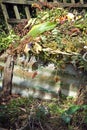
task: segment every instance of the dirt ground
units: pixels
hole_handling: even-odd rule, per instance
[[[58,105],[57,101],[55,104],[55,108],[53,105],[52,108],[53,109],[49,110],[53,112],[47,112],[45,116],[42,111],[38,111],[37,106],[39,106],[43,104],[45,104],[45,107],[44,107],[41,109],[45,108],[48,103],[48,106],[51,102],[51,106],[52,104],[52,100],[49,104],[49,102],[44,103],[44,102],[39,99],[37,100],[35,99],[28,101],[29,99],[28,100],[23,98],[19,95],[11,95],[6,98],[2,97],[0,99],[0,130],[87,130],[87,123],[86,123],[82,120],[85,118],[83,118],[85,111],[81,110],[77,112],[77,113],[72,116],[72,121],[71,119],[70,123],[66,123],[62,120],[60,115],[57,109],[57,113],[54,111],[56,111],[56,106],[58,106]],[[70,102],[70,101],[66,102],[63,104],[61,101],[60,105],[64,105],[63,107],[65,107],[66,104],[67,103],[67,107]]]

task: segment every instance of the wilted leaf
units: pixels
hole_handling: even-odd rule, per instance
[[[34,51],[35,50],[37,54],[42,50],[42,47],[37,43],[35,43],[34,47]]]
[[[29,26],[34,24],[36,20],[36,18],[33,19],[32,17],[28,22],[28,23],[25,27],[25,28],[29,27]]]

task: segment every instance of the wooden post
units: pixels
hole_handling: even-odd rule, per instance
[[[12,55],[8,55],[7,59],[4,70],[3,81],[3,86],[2,84],[3,88],[2,87],[3,90],[2,92],[3,96],[7,96],[11,94],[12,90],[12,83],[13,75],[14,63],[13,56]]]
[[[84,1],[82,0],[79,1],[81,2],[79,3],[84,4]]]
[[[11,30],[12,28],[10,24],[8,22],[9,16],[7,11],[6,6],[5,4],[1,4],[1,6],[3,13],[7,26],[8,30]]]
[[[28,6],[25,6],[25,12],[28,20],[29,19],[31,18]]]
[[[63,0],[63,3],[66,3],[66,0]]]
[[[17,5],[14,5],[13,8],[15,13],[16,19],[21,19],[18,9]]]
[[[71,0],[71,3],[75,3],[75,0]]]

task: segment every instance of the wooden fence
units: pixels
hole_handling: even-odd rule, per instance
[[[25,19],[30,19],[32,16],[31,11],[32,13],[32,9],[31,5],[34,3],[38,3],[38,0],[37,1],[31,0],[2,0],[1,5],[1,6],[4,16],[7,26],[9,30],[11,29],[11,25],[17,23],[21,22]],[[50,2],[52,5],[52,2],[56,2],[60,5],[58,6],[65,7],[77,7],[86,8],[87,6],[87,2],[86,2],[87,0],[47,0],[49,1],[45,0],[41,0],[41,1]],[[24,14],[25,18],[23,18],[21,12],[23,12],[24,10]]]

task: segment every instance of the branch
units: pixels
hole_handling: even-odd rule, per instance
[[[58,50],[52,50],[51,48],[47,48],[42,50],[45,52],[48,52],[52,54],[57,54],[70,55],[81,55],[79,53],[73,52],[69,53],[67,52],[63,52],[57,49]]]

